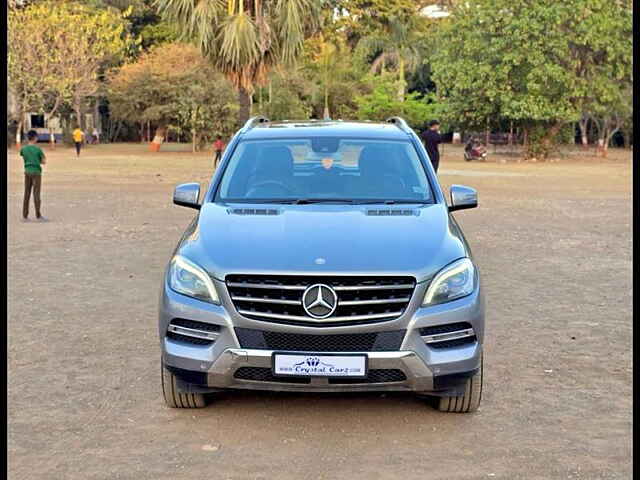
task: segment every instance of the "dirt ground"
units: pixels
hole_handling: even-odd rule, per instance
[[[622,479],[631,478],[631,346],[632,342],[631,183],[631,151],[613,151],[606,162],[578,152],[555,163],[527,163],[463,162],[460,149],[446,145],[439,178],[446,189],[455,182],[478,188],[480,208],[455,213],[472,247],[483,278],[487,305],[484,400],[478,412],[470,415],[442,414],[408,394],[292,394],[232,392],[220,396],[208,408],[196,411],[167,409],[161,399],[158,338],[156,328],[157,302],[163,268],[194,211],[171,205],[173,185],[189,181],[208,182],[212,164],[207,154],[191,154],[173,145],[156,155],[141,145],[89,146],[78,160],[69,148],[51,151],[43,180],[43,211],[50,223],[20,223],[23,181],[21,161],[14,150],[8,152],[9,203],[8,208],[9,479],[62,479],[484,479]]]

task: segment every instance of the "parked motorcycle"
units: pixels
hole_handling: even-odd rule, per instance
[[[472,138],[466,143],[464,151],[464,157],[466,161],[477,160],[482,160],[486,159],[487,155],[487,150],[485,146],[476,138]]]

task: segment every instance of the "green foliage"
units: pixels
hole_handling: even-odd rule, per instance
[[[312,110],[308,102],[309,88],[308,83],[298,70],[289,70],[288,71],[271,75],[267,87],[260,89],[258,93],[258,103],[254,104],[254,114],[261,114],[274,121],[281,120],[303,120],[309,118]]]
[[[238,109],[233,89],[229,82],[206,61],[194,46],[180,43],[170,43],[161,45],[144,54],[134,63],[128,64],[110,74],[107,89],[112,116],[117,119],[142,123],[150,122],[158,126],[170,126],[177,130],[193,134],[194,144],[199,144],[201,139],[207,139],[216,134],[231,135],[235,126],[234,116]]]
[[[419,47],[421,38],[418,27],[420,22],[413,17],[390,17],[383,29],[360,40],[356,49],[358,56],[371,59],[371,72],[375,73],[380,72],[384,73],[389,65],[393,66],[397,74],[397,96],[401,102],[404,98],[406,87],[406,71],[413,71],[420,63],[422,57]]]
[[[204,55],[211,60],[218,70],[224,73],[241,94],[240,123],[248,118],[248,94],[252,93],[257,85],[264,85],[268,73],[275,65],[284,64],[291,65],[302,51],[304,39],[318,23],[318,2],[314,0],[226,0],[157,0],[157,4],[165,19],[175,24],[185,40],[193,41]]]
[[[623,2],[570,0],[559,2],[548,0],[532,2],[525,0],[474,0],[460,5],[449,19],[443,21],[437,39],[438,48],[433,56],[434,79],[439,86],[439,94],[445,101],[447,118],[459,126],[476,127],[494,123],[501,118],[512,120],[526,128],[533,128],[530,138],[536,143],[549,143],[553,141],[552,135],[565,123],[576,121],[587,104],[609,98],[619,87],[616,83],[630,72],[631,48],[631,8]],[[546,154],[548,144],[541,152],[530,150],[530,154]],[[539,137],[537,125],[547,132]],[[539,150],[540,145],[530,147]]]
[[[429,120],[439,118],[442,111],[441,105],[436,102],[433,94],[422,97],[416,92],[408,94],[403,102],[398,100],[396,86],[394,81],[385,77],[374,78],[375,86],[370,94],[358,97],[356,101],[358,105],[357,118],[363,120],[383,121],[392,116],[402,116],[412,128],[420,131]]]
[[[358,107],[355,101],[355,97],[369,92],[371,88],[366,80],[366,73],[369,67],[353,55],[342,35],[335,33],[332,37],[322,34],[307,40],[303,56],[302,67],[310,92],[309,102],[312,108],[312,115],[316,118],[323,118],[326,108],[331,118],[353,119]]]
[[[53,116],[64,103],[79,103],[85,98],[98,93],[101,73],[104,68],[119,61],[130,40],[125,32],[126,22],[119,11],[110,8],[96,9],[77,2],[51,0],[40,2],[35,2],[22,9],[9,11],[10,27],[9,80],[12,88],[17,94],[22,110],[46,111]]]
[[[350,45],[355,46],[362,38],[370,36],[378,36],[393,19],[417,19],[419,10],[426,5],[433,2],[422,0],[335,0],[330,3],[334,13],[336,28],[344,32]]]

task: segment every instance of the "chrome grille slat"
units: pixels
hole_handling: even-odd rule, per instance
[[[168,328],[168,331],[181,335],[197,338],[208,340],[214,340],[220,335],[216,332],[211,332],[184,327],[171,324]]]
[[[210,345],[214,343],[220,334],[220,326],[203,322],[177,318],[173,318],[167,328],[167,339],[174,341],[178,341],[194,345]]]
[[[237,310],[241,314],[251,316],[256,316],[284,320],[299,321],[319,323],[355,321],[361,320],[383,318],[391,318],[396,317],[402,314],[402,311],[368,315],[360,315],[337,317],[330,317],[322,319],[315,319],[311,317],[305,316],[286,315],[253,311],[247,310]]]
[[[457,339],[474,336],[475,334],[472,328],[461,330],[451,332],[435,334],[422,336],[423,340],[428,344]]]
[[[393,303],[407,303],[410,299],[410,297],[404,297],[400,298],[385,299],[365,300],[340,301],[339,300],[339,305],[367,305]]]
[[[233,304],[239,314],[249,319],[280,323],[305,324],[312,326],[346,325],[356,323],[378,322],[396,319],[403,314],[411,299],[416,283],[413,277],[389,276],[290,275],[244,274],[226,276],[226,285]],[[325,285],[334,291],[337,296],[335,310],[330,316],[323,318],[314,318],[306,311],[302,301],[303,294],[307,288],[318,284]]]
[[[477,341],[475,331],[470,323],[466,322],[458,322],[452,323],[420,328],[419,333],[426,345],[435,349],[444,349],[457,347],[471,344]]]
[[[227,285],[229,287],[252,288],[269,289],[292,290],[304,290],[308,287],[304,286],[286,285],[262,284],[239,283],[237,282],[228,282]]]
[[[413,289],[415,285],[411,284],[406,284],[404,285],[391,285],[371,286],[367,285],[357,286],[339,286],[333,287],[335,291],[349,291],[372,290],[377,290],[400,289],[406,289],[410,288]]]
[[[251,302],[268,303],[272,303],[288,305],[301,305],[301,300],[287,300],[271,298],[250,297],[242,296],[232,296],[232,300],[238,301]]]

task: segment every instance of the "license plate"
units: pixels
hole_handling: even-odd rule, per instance
[[[366,377],[367,369],[367,355],[313,354],[299,354],[273,353],[273,374],[279,376],[326,377],[358,377],[362,378]]]

